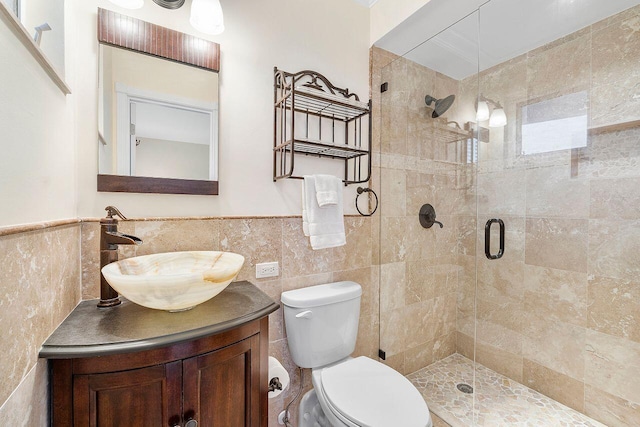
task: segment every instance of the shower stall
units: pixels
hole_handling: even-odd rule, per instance
[[[638,1],[490,0],[465,16],[446,24],[439,15],[445,8],[446,0],[433,0],[372,48],[371,57],[374,143],[378,144],[371,184],[380,196],[379,215],[373,216],[378,232],[380,354],[388,364],[407,375],[420,389],[433,412],[452,426],[576,425],[640,426],[640,139],[640,6]],[[442,227],[425,227],[418,213],[429,203]],[[411,49],[403,48],[398,39],[415,39]],[[417,39],[421,27],[434,32]],[[438,25],[418,25],[422,17]]]

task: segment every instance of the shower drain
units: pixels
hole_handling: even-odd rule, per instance
[[[468,394],[472,394],[473,392],[473,387],[467,384],[463,383],[460,383],[456,385],[457,389],[462,392]]]

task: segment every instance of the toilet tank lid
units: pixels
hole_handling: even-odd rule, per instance
[[[281,301],[286,306],[294,308],[304,308],[315,307],[358,298],[362,295],[362,289],[360,285],[351,281],[342,281],[328,284],[314,286],[283,292],[281,295]]]

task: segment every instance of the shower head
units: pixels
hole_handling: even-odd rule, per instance
[[[437,99],[429,95],[425,96],[425,102],[427,106],[431,106],[431,104],[435,102],[433,109],[432,118],[437,118],[443,115],[451,106],[454,102],[455,98],[455,95],[450,95],[442,99]]]

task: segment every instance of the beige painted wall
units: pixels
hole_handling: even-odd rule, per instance
[[[76,157],[73,129],[74,115],[73,96],[65,97],[13,34],[4,21],[0,21],[0,202],[2,208],[0,215],[0,226],[29,223],[43,220],[75,217],[77,196],[75,167]]]
[[[177,97],[186,98],[211,103],[218,102],[218,77],[216,73],[166,60],[146,55],[138,54],[129,50],[121,49],[105,45],[100,47],[111,68],[110,73],[105,73],[104,84],[112,87],[112,96],[115,97],[115,91],[113,87],[115,83],[121,83],[141,90],[157,92]],[[183,79],[175,78],[184,75]]]
[[[105,206],[114,204],[129,216],[258,215],[300,214],[300,183],[297,179],[272,182],[273,95],[273,67],[277,66],[288,71],[307,69],[317,70],[329,78],[335,85],[345,87],[365,98],[368,92],[368,43],[369,11],[356,3],[333,0],[323,1],[321,5],[311,0],[223,1],[226,32],[210,39],[221,44],[220,101],[220,195],[215,197],[172,195],[156,195],[96,193],[97,148],[94,144],[97,126],[97,93],[96,89],[97,45],[95,38],[96,7],[104,7],[161,25],[197,35],[188,23],[188,6],[176,11],[165,10],[148,1],[141,10],[127,11],[118,8],[106,0],[90,1],[68,0],[73,2],[79,36],[74,55],[78,56],[79,80],[75,88],[78,94],[77,114],[79,197],[79,217],[101,217]],[[355,185],[345,190],[345,213],[354,213]]]
[[[209,146],[202,144],[146,138],[140,138],[141,142],[136,148],[135,171],[138,176],[161,177],[166,177],[186,179],[209,179]]]
[[[116,8],[106,0],[66,0],[66,80],[74,94],[65,97],[29,54],[20,45],[4,23],[0,22],[0,155],[0,227],[68,218],[103,216],[105,205],[114,204],[131,217],[211,215],[300,214],[299,181],[272,182],[271,159],[273,123],[273,66],[293,71],[309,68],[321,72],[339,86],[346,86],[364,98],[368,92],[368,44],[369,10],[340,0],[325,0],[321,6],[311,0],[223,1],[227,29],[223,35],[211,39],[222,44],[222,71],[220,75],[220,184],[220,197],[96,193],[98,161],[96,139],[98,110],[97,87],[98,46],[96,40],[96,7]],[[79,226],[50,231],[21,233],[0,239],[0,257],[10,268],[0,269],[1,292],[16,294],[0,303],[30,297],[29,306],[17,315],[6,309],[0,319],[2,330],[26,331],[29,341],[16,339],[6,357],[15,363],[6,363],[0,395],[0,418],[30,425],[46,425],[46,368],[35,364],[37,351],[45,338],[80,298],[80,267],[88,263],[80,259]],[[265,227],[264,238],[282,238],[282,248],[288,248],[300,271],[289,275],[287,286],[293,287],[349,278],[364,282],[370,274],[369,244],[357,245],[366,253],[354,261],[353,250],[330,250],[315,254],[314,260],[296,244],[304,241],[297,218],[275,221],[275,228]],[[149,1],[140,11],[118,11],[185,32],[193,32],[188,23],[188,9],[167,12]],[[251,230],[247,246],[270,250],[259,261],[273,260],[273,247],[260,243],[255,246],[256,232]],[[359,218],[348,221],[347,226],[363,227],[366,237],[368,221]],[[274,351],[277,356],[287,352],[281,335]],[[362,337],[374,340],[373,320],[362,324],[372,327]],[[345,271],[362,267],[362,279]],[[241,233],[247,228],[234,222],[231,231]],[[287,229],[288,237],[278,237]],[[59,263],[53,255],[64,258]]]

